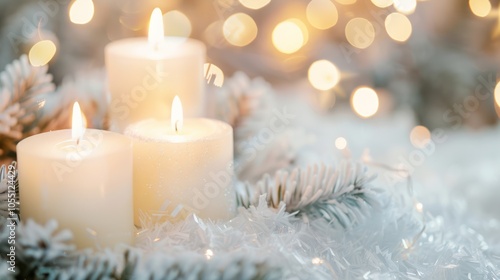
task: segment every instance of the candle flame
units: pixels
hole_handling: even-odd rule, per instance
[[[171,117],[171,126],[174,131],[178,132],[182,129],[183,125],[183,111],[182,104],[179,97],[175,95],[175,97],[172,104]]]
[[[77,143],[79,142],[82,137],[84,133],[84,120],[83,122],[84,117],[82,113],[78,102],[75,102],[73,106],[72,119],[72,139],[77,141]]]
[[[160,45],[163,43],[164,39],[164,33],[163,16],[161,11],[159,8],[155,8],[152,13],[150,20],[149,30],[148,37],[149,44],[151,45],[154,50],[158,50]]]

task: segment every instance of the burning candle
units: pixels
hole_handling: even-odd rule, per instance
[[[131,38],[110,43],[105,49],[106,65],[109,82],[109,88],[111,95],[110,114],[112,129],[121,132],[131,123],[151,118],[167,119],[169,115],[169,107],[176,93],[183,99],[186,116],[197,117],[203,115],[204,101],[203,96],[204,86],[203,67],[205,59],[205,47],[203,43],[192,39],[176,37],[164,37],[163,20],[161,10],[157,8],[153,12],[151,18],[148,38]]]
[[[134,236],[132,190],[132,145],[130,139],[122,135],[111,132],[84,128],[82,115],[77,102],[73,109],[73,120],[72,129],[54,131],[40,134],[24,139],[17,145],[20,191],[21,216],[22,220],[32,219],[39,223],[44,224],[51,219],[57,220],[60,228],[71,229],[77,248],[96,247],[94,248],[112,247],[120,243],[131,244]]]
[[[125,134],[131,137],[134,143],[134,201],[135,221],[136,225],[140,225],[141,216],[151,218],[154,222],[175,221],[182,219],[188,214],[193,213],[205,218],[220,219],[229,219],[234,211],[233,168],[232,164],[233,156],[233,138],[231,126],[219,121],[201,118],[183,119],[183,108],[179,98],[175,97],[172,105],[170,121],[151,119],[133,124],[126,129]]]

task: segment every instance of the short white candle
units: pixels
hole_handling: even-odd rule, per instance
[[[228,219],[232,217],[235,207],[233,184],[233,142],[232,127],[225,123],[214,120],[199,118],[182,120],[182,107],[177,99],[173,104],[172,112],[180,114],[180,117],[174,117],[171,121],[151,119],[136,123],[126,129],[125,134],[131,137],[134,141],[134,201],[135,223],[140,226],[141,213],[150,218],[155,222],[169,221],[174,222],[184,218],[187,214],[194,213],[203,218],[222,219]]]
[[[39,134],[23,140],[17,145],[20,192],[20,208],[22,221],[32,219],[39,223],[44,224],[51,219],[57,220],[60,228],[70,229],[73,233],[75,242],[78,248],[99,247],[112,247],[119,243],[132,244],[134,236],[132,190],[132,144],[129,138],[112,132],[90,129],[84,131],[81,126],[79,131],[74,125],[72,130],[60,130]],[[74,113],[74,118],[82,113]]]
[[[162,15],[160,9],[155,9],[151,18],[149,38],[132,38],[113,42],[107,45],[105,51],[106,66],[108,77],[108,82],[111,99],[109,111],[112,130],[122,132],[126,126],[132,123],[150,118],[168,118],[171,104],[176,93],[182,98],[186,116],[191,117],[198,117],[203,115],[204,103],[204,84],[203,67],[205,60],[206,49],[203,43],[192,39],[176,37],[164,37]]]

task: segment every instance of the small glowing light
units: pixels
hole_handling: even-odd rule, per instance
[[[416,126],[411,130],[410,135],[410,140],[413,146],[417,148],[422,148],[426,146],[431,140],[431,134],[429,130],[426,127],[422,126]]]
[[[312,259],[312,264],[317,265],[319,265],[323,263],[324,261],[321,259],[317,257]]]
[[[173,11],[170,11],[163,15],[163,25],[165,32],[165,36],[189,37],[191,33],[192,29],[191,23],[188,17],[183,13],[174,9]]]
[[[209,260],[213,257],[214,254],[212,250],[211,249],[207,249],[205,253],[206,258]]]
[[[416,210],[421,213],[423,212],[423,204],[419,202],[418,201],[415,205]]]
[[[72,139],[78,142],[82,137],[84,133],[84,128],[85,128],[83,120],[83,115],[82,113],[78,102],[75,102],[73,106],[72,117]]]
[[[289,19],[278,24],[274,29],[272,35],[272,40],[273,44],[277,50],[283,53],[287,54],[291,54],[299,50],[307,41],[308,34],[306,29],[301,21],[297,19]]]
[[[239,1],[244,7],[255,10],[263,8],[265,6],[270,3],[271,0],[239,0]]]
[[[371,156],[370,151],[369,149],[365,149],[363,152],[362,157],[361,157],[363,162],[368,163],[372,161],[372,157]]]
[[[402,239],[402,243],[405,249],[408,249],[410,247],[409,242],[404,239]]]
[[[399,12],[405,14],[412,14],[416,9],[417,4],[417,0],[393,0],[393,4],[395,9]]]
[[[235,46],[245,46],[249,44],[256,38],[258,31],[257,25],[253,19],[248,15],[244,13],[237,13],[228,17],[225,21],[223,25],[223,33],[226,40],[231,44]]]
[[[50,61],[54,56],[56,52],[56,46],[52,41],[48,40],[38,41],[35,45],[34,44],[31,48],[28,55],[29,59],[31,65],[36,67],[43,66],[50,62]]]
[[[494,98],[496,103],[499,108],[500,106],[500,82],[498,82],[494,90]]]
[[[150,45],[154,50],[158,50],[161,45],[164,41],[164,29],[163,18],[161,10],[159,8],[155,8],[152,13],[150,20],[148,36],[148,41]]]
[[[337,23],[338,19],[338,11],[334,3],[329,0],[313,0],[307,5],[306,12],[307,19],[312,26],[318,29],[323,30],[333,27]]]
[[[337,3],[344,5],[350,5],[356,3],[357,0],[336,0]]]
[[[345,34],[348,41],[351,45],[355,47],[360,49],[364,49],[370,46],[373,42],[375,38],[375,30],[371,22],[366,19],[362,18],[355,18],[350,20],[347,24],[345,28]]]
[[[212,84],[218,87],[222,86],[224,82],[224,74],[222,70],[217,66],[213,64],[209,63],[205,63],[204,65],[204,69],[205,77],[207,84]]]
[[[337,149],[342,150],[346,148],[347,146],[347,142],[345,138],[343,137],[338,137],[335,141],[335,145]]]
[[[489,0],[469,0],[469,5],[472,12],[474,14],[479,17],[485,17],[490,13],[492,8],[491,4]]]
[[[75,24],[79,24],[81,25],[89,23],[92,19],[94,15],[94,3],[90,0],[76,0],[71,4],[69,12],[70,21],[74,23]]]
[[[390,13],[386,18],[385,23],[385,27],[388,34],[393,40],[400,42],[404,42],[408,40],[412,33],[412,25],[409,19],[404,15],[400,13]]]
[[[180,132],[178,131],[182,130],[183,124],[183,111],[182,104],[179,97],[176,95],[174,98],[172,105],[171,114],[171,128],[176,132]]]
[[[371,0],[372,3],[376,6],[380,8],[386,8],[392,5],[393,5],[393,0]]]
[[[351,105],[355,112],[360,116],[364,118],[368,118],[374,115],[378,111],[379,105],[379,100],[376,92],[372,89],[368,87],[361,87],[356,89],[353,94],[351,98]]]
[[[340,72],[334,64],[327,60],[320,60],[313,63],[310,67],[308,71],[308,77],[309,81],[313,87],[319,90],[327,90],[331,89],[337,85],[340,80]]]

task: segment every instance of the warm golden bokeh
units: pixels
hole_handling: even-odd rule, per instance
[[[489,0],[469,0],[469,6],[471,10],[476,16],[481,17],[485,17],[491,12],[492,8],[492,6]]]
[[[31,65],[36,67],[43,66],[49,63],[56,53],[56,46],[52,41],[48,40],[43,40],[38,42],[30,48],[29,55],[28,54],[29,60]]]
[[[263,8],[265,6],[270,3],[271,0],[239,0],[239,1],[244,7],[255,10]]]
[[[399,12],[405,14],[413,14],[416,9],[417,4],[417,0],[393,0],[393,4],[395,9]]]
[[[357,0],[336,0],[337,3],[344,5],[348,5],[356,3]]]
[[[500,82],[498,82],[495,88],[494,93],[494,98],[496,103],[499,108],[500,106]]]
[[[343,137],[338,137],[335,141],[335,145],[337,149],[342,150],[346,148],[347,146],[347,142],[345,138]]]
[[[393,40],[400,42],[404,42],[408,40],[412,33],[412,25],[409,19],[405,15],[398,13],[393,13],[388,15],[385,21],[385,27],[388,34]]]
[[[311,64],[311,65],[308,71],[308,77],[309,81],[313,87],[319,90],[329,90],[336,86],[340,80],[340,73],[338,69],[334,64],[327,60],[320,60]]]
[[[385,8],[390,6],[393,5],[393,0],[371,0],[372,3],[376,6],[381,8]]]
[[[312,0],[308,5],[306,9],[306,13],[307,19],[312,26],[318,29],[323,30],[333,27],[337,23],[338,19],[338,12],[336,7],[332,1],[328,0]]]
[[[287,54],[291,54],[297,52],[307,41],[308,36],[306,27],[300,20],[296,19],[289,19],[278,24],[274,29],[272,35],[272,40],[273,44],[277,50],[283,53]]]
[[[431,134],[429,130],[426,127],[422,126],[416,126],[411,130],[410,135],[410,140],[412,144],[415,148],[422,148],[426,146],[431,140]]]
[[[228,17],[225,21],[223,25],[223,33],[226,40],[232,45],[241,47],[249,44],[256,38],[258,31],[257,25],[253,19],[248,15],[244,13],[237,13]]]
[[[80,24],[80,25],[89,23],[92,19],[94,15],[94,3],[90,0],[75,0],[71,5],[70,7],[69,14],[70,21],[75,24]]]
[[[351,105],[354,111],[360,116],[364,118],[368,118],[376,114],[378,110],[379,106],[379,99],[377,93],[372,89],[368,87],[360,87],[355,90],[351,97]]]
[[[360,49],[364,49],[370,46],[373,42],[375,38],[375,30],[371,22],[364,18],[355,18],[350,20],[347,24],[345,28],[345,34],[346,38],[351,45],[355,47]]]
[[[163,21],[165,33],[166,36],[189,37],[191,33],[192,29],[191,23],[189,19],[186,15],[179,11],[174,10],[168,12],[163,15]]]
[[[222,87],[222,86],[224,82],[224,74],[222,70],[217,66],[214,64],[209,63],[205,63],[204,66],[204,73],[207,84],[212,84],[218,87]]]

